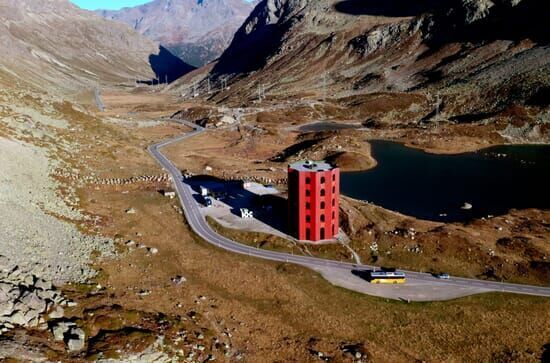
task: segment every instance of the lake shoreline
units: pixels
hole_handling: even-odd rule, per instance
[[[417,218],[441,222],[465,222],[489,215],[501,215],[514,208],[520,209],[531,208],[539,209],[550,207],[550,200],[544,196],[544,183],[550,184],[550,176],[546,170],[550,170],[550,166],[546,157],[550,145],[508,145],[492,146],[475,151],[456,154],[437,154],[427,152],[421,149],[409,147],[406,143],[387,140],[369,140],[372,158],[376,160],[378,166],[364,171],[342,172],[341,194],[360,200],[367,200],[386,209]]]

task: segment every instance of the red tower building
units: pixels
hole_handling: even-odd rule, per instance
[[[332,239],[339,233],[339,192],[340,174],[339,169],[325,162],[302,161],[289,165],[288,170],[289,224],[291,234],[299,240],[318,241]]]

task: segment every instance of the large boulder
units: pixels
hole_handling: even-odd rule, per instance
[[[13,302],[8,300],[2,302],[0,298],[0,322],[3,320],[1,317],[6,316],[8,316],[12,314],[14,310],[14,306]],[[1,291],[0,294],[1,296]]]
[[[85,333],[82,329],[78,328],[72,328],[70,331],[69,338],[67,342],[67,345],[70,352],[78,352],[84,349],[85,345]]]
[[[15,310],[12,314],[4,319],[7,322],[12,324],[16,326],[27,326],[28,323],[32,320],[32,316],[27,316],[26,312],[18,310]]]
[[[36,292],[34,292],[28,291],[23,294],[19,300],[22,303],[30,310],[35,311],[38,313],[42,313],[46,311],[47,304],[45,300],[38,296]]]

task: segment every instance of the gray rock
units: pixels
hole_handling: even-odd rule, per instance
[[[33,286],[35,282],[35,276],[31,275],[28,275],[24,277],[23,282],[26,286]]]
[[[1,304],[10,300],[10,297],[8,296],[8,292],[6,292],[0,289],[0,304]]]
[[[12,324],[22,326],[26,326],[27,324],[31,319],[27,317],[25,313],[21,311],[15,311],[15,312],[10,315],[10,316],[6,318],[6,321]]]
[[[471,203],[465,202],[463,206],[462,205],[461,209],[466,210],[470,210],[474,207],[473,206]]]
[[[64,309],[60,306],[55,306],[52,311],[48,314],[48,318],[51,319],[59,319],[63,317],[64,315]]]
[[[14,309],[14,305],[13,302],[8,300],[9,301],[0,302],[0,317],[4,316],[8,316],[12,314]]]
[[[28,327],[37,328],[40,323],[40,317],[38,316],[31,318],[26,325]]]
[[[78,337],[79,339],[84,340],[86,335],[85,334],[84,330],[83,330],[80,328],[75,328],[71,329],[71,334],[72,334]]]
[[[35,287],[45,291],[50,290],[52,290],[53,287],[51,282],[42,279],[38,279],[35,283],[34,285]]]
[[[84,349],[85,345],[85,333],[82,329],[78,328],[72,328],[69,334],[70,336],[67,343],[69,351],[72,352],[78,352]]]
[[[171,279],[171,280],[174,284],[179,285],[184,284],[182,283],[186,282],[186,278],[182,276],[177,276]]]
[[[85,342],[84,340],[76,339],[69,339],[67,343],[68,348],[70,352],[79,352],[83,350],[85,346]]]
[[[38,296],[35,292],[27,292],[19,299],[21,303],[25,304],[30,310],[36,311],[39,313],[45,312],[46,308],[46,301]]]
[[[13,286],[12,284],[12,287],[8,293],[8,295],[11,299],[15,300],[16,299],[20,296],[21,296],[21,291],[17,286]]]
[[[11,271],[10,263],[9,259],[6,257],[2,255],[0,255],[0,272],[8,272],[10,269]]]
[[[22,324],[25,326],[29,326],[34,327],[38,324],[40,316],[40,312],[35,310],[29,310],[25,312],[25,320],[27,321],[26,325]]]
[[[69,331],[75,327],[77,325],[73,322],[67,321],[63,321],[55,324],[52,328],[52,332],[56,341],[62,341],[65,339],[65,335],[69,333]]]
[[[45,300],[49,300],[54,301],[54,300],[58,294],[55,291],[51,290],[35,290],[35,293],[41,298]]]
[[[52,328],[52,332],[54,336],[54,340],[57,341],[63,341],[64,339],[64,334],[68,331],[68,327],[67,327],[64,325],[57,325]]]

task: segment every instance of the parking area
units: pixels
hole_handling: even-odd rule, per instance
[[[192,187],[196,201],[201,205],[201,213],[205,216],[211,217],[224,227],[246,231],[272,234],[291,240],[295,240],[287,234],[287,204],[286,200],[275,187],[252,182],[226,181],[211,177],[203,176],[188,179],[184,181]]]

